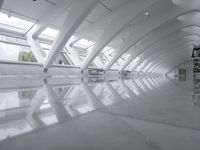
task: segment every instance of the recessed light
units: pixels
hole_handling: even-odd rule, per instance
[[[145,16],[150,17],[150,13],[147,11],[143,14],[145,14]]]

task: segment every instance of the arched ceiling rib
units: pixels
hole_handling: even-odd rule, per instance
[[[130,55],[123,65],[119,69],[120,71],[126,68],[133,60],[139,56],[140,59],[133,68],[134,70],[143,63],[146,64],[139,70],[148,70],[145,66],[149,63],[153,63],[147,67],[151,71],[160,70],[157,68],[162,67],[166,69],[171,69],[173,63],[179,63],[190,57],[187,55],[191,53],[192,44],[199,44],[200,40],[199,36],[200,32],[200,4],[199,0],[131,0],[102,0],[97,2],[97,5],[92,5],[92,8],[86,6],[89,0],[82,1],[82,7],[79,6],[81,0],[54,0],[50,3],[42,0],[37,2],[21,0],[14,6],[12,0],[4,0],[4,3],[2,11],[23,18],[27,18],[34,21],[36,29],[33,33],[29,31],[27,35],[29,41],[37,39],[41,32],[48,27],[52,27],[60,30],[58,37],[54,39],[53,46],[47,57],[43,56],[41,48],[37,46],[37,42],[32,42],[34,49],[34,53],[47,70],[52,65],[61,49],[67,44],[67,48],[72,52],[78,63],[77,63],[82,69],[86,69],[91,63],[96,61],[95,58],[99,58],[98,54],[107,46],[111,46],[115,47],[115,52],[108,64],[104,65],[99,60],[96,65],[106,70],[110,68],[126,53]],[[82,63],[71,47],[72,44],[83,38],[93,40],[95,45]],[[176,61],[176,57],[180,56],[175,52],[184,52]],[[80,7],[81,9],[74,7],[74,3],[77,3],[77,7]],[[180,50],[184,47],[184,51]]]
[[[176,48],[174,53],[169,53],[159,58],[153,62],[152,68],[154,69],[159,66],[161,67],[161,66],[166,68],[169,67],[167,68],[173,67],[174,63],[176,64],[180,64],[182,62],[178,61],[180,60],[184,61],[185,58],[187,58],[187,61],[190,57],[191,52],[187,50],[192,48],[192,43],[194,42],[193,40],[190,44],[188,43],[189,44],[182,46],[184,47],[179,47],[177,50]],[[170,66],[166,66],[167,63],[171,64]],[[182,58],[183,55],[187,57]],[[183,51],[183,53],[179,53],[181,52]],[[177,58],[179,59],[176,59]],[[150,70],[151,72],[151,69]]]
[[[1,10],[4,0],[0,0],[0,10]]]
[[[166,52],[172,52],[173,54],[174,47],[174,43],[175,45],[179,44],[181,46],[183,44],[185,44],[186,40],[183,39],[183,37],[188,37],[189,35],[189,38],[191,34],[181,34],[183,35],[174,34],[174,36],[168,36],[168,39],[170,39],[170,42],[169,40],[167,41],[165,40],[161,41],[146,51],[145,52],[147,53],[141,53],[143,54],[139,55],[140,59],[137,63],[137,66],[136,64],[135,68],[142,62],[146,60],[149,62],[153,61],[155,58],[159,58],[160,57]],[[196,42],[193,42],[193,44],[196,44]],[[191,50],[189,50],[191,53],[192,48]],[[195,41],[195,39],[192,40]]]

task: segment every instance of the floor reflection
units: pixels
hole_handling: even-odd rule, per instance
[[[70,85],[52,85],[48,83],[48,79],[43,79],[43,86],[35,88],[33,87],[28,87],[20,89],[10,89],[6,91],[1,91],[0,96],[1,100],[0,101],[0,141],[12,138],[24,133],[29,132],[43,128],[45,128],[51,125],[69,120],[81,115],[94,111],[98,109],[105,109],[106,106],[113,105],[116,103],[131,99],[141,94],[141,93],[145,93],[158,87],[160,82],[162,82],[162,79],[156,78],[150,78],[148,79],[128,79],[113,81],[106,81],[106,82],[101,79],[95,80],[90,78],[87,83],[83,81],[78,84]]]
[[[6,84],[1,84],[0,91],[0,146],[8,141],[17,139],[21,136],[30,134],[37,131],[41,132],[42,130],[65,123],[70,122],[93,112],[99,112],[120,117],[130,118],[136,121],[143,121],[166,126],[170,126],[195,130],[200,130],[199,124],[200,122],[199,118],[200,110],[193,110],[192,105],[187,109],[188,101],[183,100],[182,103],[187,106],[178,105],[183,97],[183,96],[187,97],[186,93],[177,87],[164,77],[152,77],[150,78],[135,78],[114,80],[108,81],[100,79],[83,79],[78,82],[73,82],[71,79],[70,83],[65,79],[61,78],[27,79],[20,79],[23,81],[13,81],[14,83],[18,83],[18,89],[16,85],[11,86],[10,83]],[[125,121],[128,125],[130,122],[125,119]],[[149,145],[149,140],[146,141],[146,136],[144,139]],[[181,95],[181,98],[176,100],[176,98]],[[194,115],[193,119],[189,118]],[[139,129],[140,131],[140,127],[135,127]],[[175,91],[177,95],[174,95]],[[147,132],[141,134],[147,134]],[[151,137],[152,135],[147,136]]]

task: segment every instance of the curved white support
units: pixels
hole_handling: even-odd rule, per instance
[[[184,38],[182,37],[186,37],[190,35],[189,34],[183,33],[181,34],[180,32],[179,34],[175,32],[175,33],[171,34],[173,35],[167,36],[167,39],[161,41],[146,51],[146,53],[142,53],[140,58],[142,58],[136,63],[138,64],[134,66],[133,70],[139,66],[143,61],[148,60],[148,62],[150,62],[155,59],[147,59],[153,56],[153,55],[157,56],[154,58],[159,58],[163,53],[163,52],[167,51],[168,52],[172,52],[173,54],[173,48],[175,48],[171,46],[175,45],[173,44],[174,42],[176,46],[178,44],[182,45],[186,41],[183,41]],[[167,48],[168,50],[165,49]]]
[[[146,36],[155,30],[159,27],[163,25],[167,22],[178,16],[183,14],[184,13],[188,11],[182,8],[172,6],[168,11],[160,14],[155,15],[143,22],[137,26],[135,26],[134,30],[134,34],[133,34],[130,36],[128,38],[119,49],[118,52],[113,58],[110,62],[106,67],[105,70],[109,69],[114,63],[122,54],[126,52],[130,49],[132,49],[134,52],[134,47],[132,47]],[[137,55],[140,53],[140,49],[139,51],[135,51],[136,56]]]
[[[111,21],[109,25],[105,30],[103,34],[96,42],[96,44],[92,50],[92,51],[86,58],[81,67],[83,69],[87,68],[89,65],[101,51],[102,50],[106,47],[106,45],[118,35],[123,29],[129,25],[129,24],[133,19],[135,17],[142,12],[144,12],[146,8],[154,2],[156,1],[154,0],[147,0],[149,1],[141,0],[134,0],[136,1],[129,0],[128,2],[113,13],[114,18]]]
[[[142,53],[150,53],[148,54],[152,53],[153,48],[151,51],[149,49],[155,45],[159,43],[160,43],[160,41],[166,38],[175,32],[176,32],[185,27],[189,26],[189,24],[182,23],[178,21],[175,21],[175,23],[169,24],[167,22],[167,25],[162,27],[158,29],[154,32],[148,36],[144,38],[144,41],[143,39],[141,43],[137,48],[136,46],[136,50],[139,49],[141,49]],[[120,71],[127,67],[132,61],[135,57],[134,53],[130,51],[131,55],[125,63],[120,69]],[[139,62],[143,61],[140,58]]]
[[[163,62],[167,60],[169,56],[172,56],[173,58],[177,58],[173,56],[181,55],[180,52],[180,51],[185,50],[186,50],[187,53],[189,51],[187,50],[191,47],[189,46],[192,46],[192,43],[189,43],[183,46],[184,47],[179,47],[177,50],[176,48],[174,53],[168,53],[165,55],[164,55],[161,57],[157,59],[155,59],[152,65],[152,68],[149,69],[149,72],[151,72],[155,69],[157,69],[160,64],[161,66],[161,62]],[[175,62],[173,62],[173,64],[178,64]],[[188,57],[190,56],[189,54]],[[170,69],[172,68],[167,68]],[[171,62],[170,60],[169,62]]]
[[[165,50],[158,53],[155,55],[151,55],[147,60],[152,62],[152,66],[151,64],[152,67],[156,61],[160,59],[164,59],[163,58],[166,54],[170,54],[171,53],[176,52],[177,48],[178,49],[184,48],[184,46],[189,45],[193,45],[193,43],[197,42],[193,40],[185,40],[187,41],[179,42],[178,42],[171,47],[166,49],[163,49]],[[163,57],[160,57],[161,56]]]
[[[55,60],[58,54],[64,47],[74,33],[81,24],[93,9],[94,9],[98,2],[98,0],[75,0],[73,2],[71,10],[68,15],[62,27],[53,44],[48,56],[43,64],[44,69],[47,69],[51,67]]]

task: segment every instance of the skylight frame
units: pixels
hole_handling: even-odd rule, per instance
[[[0,28],[3,29],[9,30],[12,31],[19,33],[24,34],[30,30],[35,23],[35,22],[27,20],[17,17],[10,15],[12,16],[7,15],[6,13],[0,12]]]

